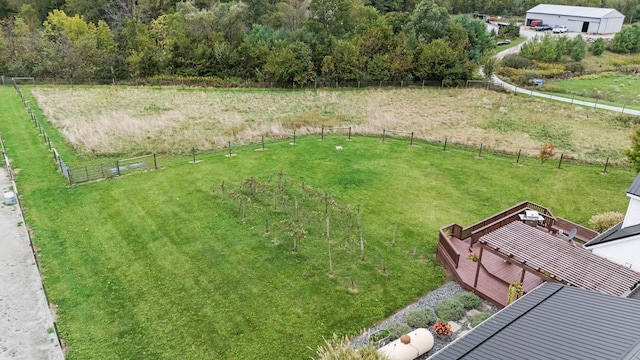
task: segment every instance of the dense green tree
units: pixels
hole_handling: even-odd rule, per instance
[[[412,17],[411,13],[407,12],[390,12],[384,15],[385,21],[392,29],[394,34],[399,34],[403,32],[407,24],[411,22]]]
[[[7,0],[0,0],[0,19],[2,19],[14,14],[17,13],[17,9],[12,6]]]
[[[610,45],[611,51],[618,53],[634,53],[640,51],[640,25],[634,24],[633,26],[624,28],[618,33],[613,38]]]
[[[443,39],[437,39],[426,45],[422,45],[419,53],[414,72],[417,77],[421,79],[432,80],[443,80],[451,83],[456,81],[465,80],[470,77],[470,69],[467,63],[466,56],[452,48],[451,44]]]
[[[310,30],[316,33],[325,33],[338,38],[345,38],[353,31],[356,21],[353,15],[355,4],[355,0],[312,0],[309,6],[310,15],[307,21],[307,25]]]
[[[8,63],[6,66],[9,75],[18,76],[43,76],[43,71],[45,59],[43,55],[43,51],[44,39],[42,31],[32,31],[21,17],[16,17],[12,23],[6,24],[4,33],[8,46]]]
[[[282,41],[276,44],[269,54],[263,69],[262,74],[265,80],[283,83],[294,83],[302,85],[314,78],[313,65],[311,55],[311,51],[307,44],[297,41],[289,43]]]
[[[275,6],[276,11],[272,13],[269,19],[269,24],[274,26],[283,28],[290,31],[294,31],[301,28],[308,17],[308,10],[311,0],[288,0],[277,3]]]
[[[579,62],[579,61],[583,60],[586,54],[587,42],[582,38],[583,37],[579,35],[569,41],[569,55],[573,61]]]
[[[559,38],[546,35],[542,37],[536,37],[522,45],[520,52],[521,56],[534,60],[537,60],[547,62],[554,62],[561,59],[565,49],[564,43],[566,39]]]
[[[416,7],[413,13],[413,18],[409,25],[415,33],[421,42],[428,43],[434,40],[444,37],[449,25],[449,15],[446,8],[440,6],[433,0],[422,0]]]
[[[452,24],[459,24],[465,30],[468,41],[468,45],[467,49],[469,53],[469,59],[476,62],[496,46],[496,39],[491,33],[487,31],[487,27],[483,21],[470,19],[464,16],[459,16],[453,20]]]
[[[338,40],[334,45],[331,55],[329,56],[331,63],[327,61],[325,69],[325,63],[323,60],[323,77],[324,77],[332,81],[338,80],[343,81],[356,81],[362,78],[364,63],[364,59],[360,54],[355,45],[350,40]],[[326,71],[327,69],[331,69],[331,71]]]

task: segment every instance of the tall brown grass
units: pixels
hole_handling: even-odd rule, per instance
[[[129,154],[150,152],[167,153],[183,153],[195,148],[205,150],[224,147],[230,141],[239,144],[257,142],[262,134],[267,138],[291,137],[294,129],[299,136],[319,132],[321,127],[352,126],[355,134],[381,134],[384,129],[412,131],[417,139],[453,142],[511,152],[522,150],[524,154],[535,155],[543,143],[551,141],[564,155],[584,159],[602,159],[608,156],[623,158],[620,150],[628,146],[630,129],[612,122],[614,114],[562,104],[479,89],[371,89],[355,91],[325,90],[288,91],[110,87],[39,87],[31,89],[42,111],[77,151],[94,154]]]

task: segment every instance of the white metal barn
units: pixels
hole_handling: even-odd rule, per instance
[[[566,26],[569,31],[593,34],[601,34],[616,33],[621,30],[624,20],[624,15],[614,9],[608,8],[601,8],[559,5],[544,4],[540,4],[527,11],[526,16],[526,26],[531,26],[531,21],[540,20],[544,24],[552,26]]]

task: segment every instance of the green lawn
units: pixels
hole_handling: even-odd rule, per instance
[[[592,101],[598,100],[600,103],[621,106],[626,106],[627,108],[640,109],[640,76],[636,75],[627,75],[619,73],[604,73],[597,75],[588,75],[571,79],[558,81],[550,81],[547,83],[566,91],[566,94],[560,96],[571,97],[574,93],[577,99]]]
[[[190,157],[159,157],[161,170],[68,188],[11,87],[0,88],[0,129],[18,173],[18,184],[28,223],[39,251],[46,288],[51,301],[58,306],[58,328],[69,350],[67,359],[308,359],[316,346],[333,333],[352,334],[379,321],[446,281],[434,257],[438,228],[454,222],[467,225],[526,199],[550,208],[554,214],[585,224],[591,215],[608,210],[624,211],[628,200],[624,193],[636,174],[628,168],[613,168],[601,176],[602,167],[564,162],[560,171],[555,160],[544,165],[537,180],[540,167],[535,158],[520,159],[524,166],[514,166],[515,157],[488,153],[478,160],[478,151],[450,147],[443,153],[441,145],[419,142],[420,147],[409,147],[406,139],[389,139],[383,144],[379,138],[357,136],[351,143],[338,135],[326,136],[323,143],[315,136],[300,138],[294,147],[286,140],[267,143],[268,151],[254,151],[257,146],[234,149],[238,156],[225,157],[225,151],[199,154],[200,163],[189,164]],[[248,205],[247,219],[242,219],[239,203],[228,198],[230,189],[239,192],[240,181],[253,176],[273,188],[280,172],[286,173],[285,204],[274,211],[267,195]],[[331,240],[334,274],[330,275],[322,200],[308,198],[302,203],[302,182],[335,199],[332,214]],[[294,242],[282,223],[292,216],[292,201],[300,200],[308,233],[295,254],[291,251]],[[366,259],[360,261],[359,234],[353,225],[355,208],[360,204]],[[391,246],[394,221],[398,221],[397,246]],[[269,216],[270,232],[265,234],[265,219]],[[224,181],[226,194],[223,200],[220,185]],[[382,259],[388,272],[380,273]]]

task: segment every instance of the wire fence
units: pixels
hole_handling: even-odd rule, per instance
[[[69,167],[52,144],[50,138],[42,127],[35,114],[29,105],[15,79],[12,83],[40,134],[52,153],[54,161],[58,164],[60,172],[68,179],[70,185],[117,177],[138,170],[158,169],[156,154],[145,155],[139,158],[125,159],[74,167]],[[454,141],[453,137],[448,137],[443,140],[430,138],[426,135],[415,132],[408,129],[383,129],[381,136],[382,142],[395,138],[401,139],[406,137],[409,146],[414,146],[415,141],[422,141],[443,146],[443,151],[447,151],[447,147],[455,147],[478,150],[477,157],[489,153],[505,155],[514,157],[515,163],[520,163],[521,158],[535,156],[540,149],[519,149],[515,151],[500,149],[492,149],[482,143],[478,144],[463,143]],[[560,153],[554,157],[558,162],[558,168],[561,168],[563,162],[574,162],[588,164],[604,165],[603,174],[612,166],[629,167],[628,163],[624,160],[607,158],[602,160],[594,159],[578,159],[569,154]],[[355,134],[356,126],[340,126],[338,127],[321,127],[320,131],[321,141],[327,135],[343,134],[349,142],[355,135],[366,136],[375,136],[375,134]],[[466,81],[465,87],[480,88],[505,91],[503,86],[487,81]],[[232,142],[228,141],[228,156],[235,156],[232,150]],[[21,78],[26,83],[39,83],[34,78]],[[296,144],[297,135],[294,129],[292,134],[293,144]],[[265,135],[263,135],[260,142],[264,150]],[[191,154],[195,162],[195,147]],[[434,85],[425,83],[425,87]]]
[[[103,85],[126,86],[172,86],[218,88],[250,88],[299,89],[338,88],[412,87],[463,87],[467,86],[466,80],[390,80],[378,81],[356,80],[343,81],[339,80],[329,80],[318,78],[301,84],[295,81],[289,82],[261,82],[237,79],[223,79],[211,77],[164,77],[123,79],[91,78],[76,78],[72,79],[54,78],[14,77],[1,76],[2,82],[8,84],[15,80],[20,84],[35,85]]]
[[[153,170],[157,170],[157,160],[155,154],[150,154],[134,158],[124,159],[101,163],[75,167],[69,167],[65,162],[60,154],[53,145],[51,139],[48,135],[29,104],[29,100],[26,99],[17,83],[17,80],[26,80],[34,78],[12,78],[12,84],[16,92],[19,96],[34,125],[38,130],[39,134],[43,139],[49,150],[53,155],[53,159],[57,164],[61,173],[66,177],[70,185],[110,178],[117,177],[130,172],[141,169],[146,170],[153,166]],[[6,78],[3,77],[1,82],[5,83]]]

